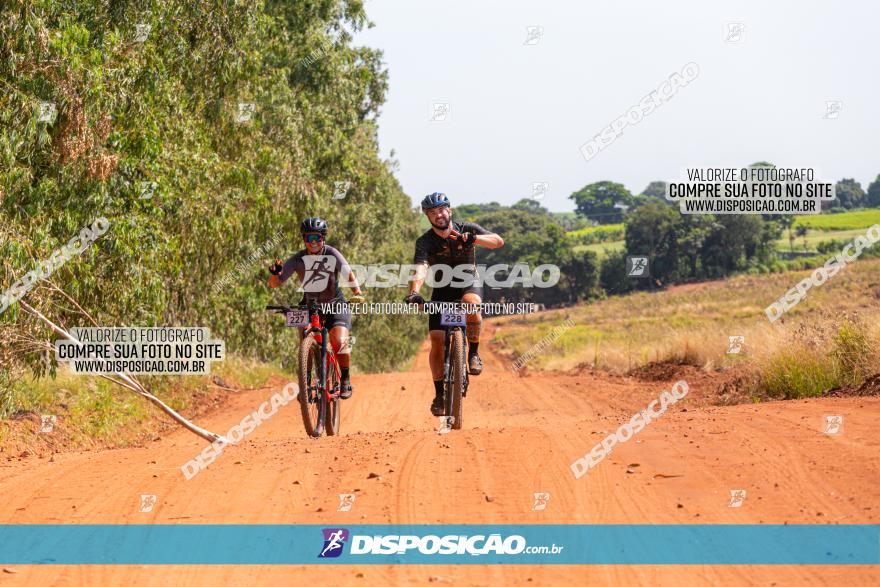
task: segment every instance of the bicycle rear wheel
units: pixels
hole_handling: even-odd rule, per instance
[[[338,435],[340,428],[340,419],[341,401],[338,397],[331,397],[326,409],[325,425],[328,436]],[[331,394],[337,394],[341,391],[341,387],[336,368],[328,364],[328,376]]]
[[[326,402],[323,401],[323,390],[320,385],[321,377],[321,346],[312,336],[308,336],[301,342],[300,355],[299,379],[300,387],[299,400],[303,422],[308,435],[316,437],[321,435]]]
[[[447,384],[446,405],[446,416],[452,416],[452,429],[461,429],[462,423],[462,397],[466,367],[464,335],[461,329],[455,329],[450,336],[450,347],[449,351],[450,363],[450,378]]]

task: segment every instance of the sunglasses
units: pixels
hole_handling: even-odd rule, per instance
[[[310,244],[316,244],[322,242],[324,238],[324,236],[320,234],[303,234],[304,241]]]

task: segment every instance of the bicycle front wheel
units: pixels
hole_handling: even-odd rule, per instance
[[[464,333],[459,328],[451,332],[449,353],[450,361],[450,380],[447,386],[446,409],[447,416],[452,416],[451,428],[456,430],[462,428],[462,397],[466,368]]]
[[[321,436],[326,402],[322,399],[324,392],[321,386],[321,373],[322,369],[321,354],[321,346],[312,336],[308,336],[301,342],[299,361],[299,379],[300,387],[299,400],[303,422],[308,435],[315,437]]]

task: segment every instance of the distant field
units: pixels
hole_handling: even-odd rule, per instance
[[[798,216],[795,225],[801,224],[809,228],[806,238],[806,249],[814,252],[819,242],[833,240],[852,241],[856,236],[863,235],[866,229],[874,224],[880,224],[880,209],[869,209],[837,214],[823,214],[815,216]],[[621,239],[573,246],[573,251],[578,252],[589,250],[596,252],[600,260],[611,252],[625,249],[625,241]],[[591,227],[567,233],[571,237],[595,234],[599,235],[616,230],[623,230],[624,224],[608,225]],[[791,244],[786,230],[776,242],[777,251],[791,251]],[[804,237],[796,237],[794,244],[794,252],[804,251]]]
[[[826,214],[798,216],[795,225],[803,225],[809,228],[819,230],[852,230],[862,228],[867,228],[875,224],[880,223],[880,208],[869,208],[838,214]]]
[[[850,241],[857,236],[864,234],[865,229],[875,224],[880,224],[880,207],[837,214],[825,214],[796,217],[795,226],[800,225],[808,227],[809,231],[806,236],[806,251],[815,251],[818,244],[823,241],[835,240]],[[565,233],[575,244],[572,248],[574,252],[592,251],[596,253],[600,261],[609,253],[625,249],[625,242],[620,236],[625,227],[623,223],[593,226]],[[777,250],[787,252],[793,250],[786,230],[782,237],[775,242]],[[796,237],[793,249],[796,253],[805,250],[804,237]],[[425,215],[420,215],[420,230],[428,230],[430,226]],[[581,244],[585,239],[590,244]]]
[[[813,251],[821,241],[838,240],[851,241],[857,236],[865,234],[866,227],[852,230],[828,230],[810,229],[806,236],[807,250]],[[782,251],[791,251],[791,245],[786,231],[781,238],[776,241],[777,250]],[[804,237],[796,237],[794,244],[794,252],[804,251]]]
[[[772,384],[767,383],[781,395],[810,395],[840,383],[846,373],[829,363],[856,350],[857,364],[867,357],[869,365],[879,366],[880,332],[880,259],[867,259],[848,266],[822,286],[813,288],[805,299],[784,315],[784,319],[770,324],[763,310],[810,273],[806,270],[764,275],[743,275],[720,281],[676,286],[658,293],[637,293],[528,316],[497,319],[496,341],[513,359],[525,353],[569,317],[576,323],[527,364],[530,368],[567,369],[583,364],[622,373],[654,361],[682,361],[708,368],[746,364],[765,374]],[[745,336],[742,353],[727,354],[729,336]],[[847,331],[847,319],[860,326]]]
[[[868,209],[836,214],[824,214],[813,216],[798,216],[794,225],[805,225],[809,230],[806,236],[806,250],[815,251],[818,244],[823,241],[835,240],[850,241],[860,235],[864,235],[865,229],[875,224],[880,224],[880,209]],[[610,252],[624,249],[626,241],[619,239],[587,244],[579,244],[572,247],[575,252],[590,250],[595,252],[601,260]],[[616,230],[623,230],[624,224],[608,225],[591,227],[567,233],[569,237],[575,238],[595,234],[601,241],[603,233],[610,233]],[[776,242],[777,251],[791,251],[791,244],[786,230]],[[794,244],[794,252],[804,251],[804,237],[796,237]]]
[[[607,233],[612,233],[624,230],[624,223],[619,223],[617,224],[610,224],[606,225],[592,226],[567,233],[569,237],[577,238],[582,236]]]
[[[619,240],[617,241],[595,243],[586,245],[575,245],[572,249],[576,254],[587,250],[595,252],[599,260],[605,258],[609,253],[625,249],[625,240]]]
[[[593,226],[569,232],[565,235],[573,245],[572,250],[576,253],[590,251],[595,252],[599,260],[605,258],[608,254],[625,248],[623,237],[625,227],[623,223]]]
[[[867,228],[875,224],[880,224],[880,209],[873,208],[837,214],[823,214],[811,216],[797,216],[794,227],[801,225],[810,229],[805,237],[796,237],[794,244],[794,252],[804,251],[804,241],[806,237],[806,248],[812,252],[821,241],[837,240],[850,241],[860,235],[864,235]],[[791,251],[791,244],[788,237],[788,231],[784,231],[782,238],[776,241],[777,249],[781,251]]]

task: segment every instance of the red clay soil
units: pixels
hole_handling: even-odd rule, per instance
[[[205,442],[180,429],[140,448],[57,454],[52,459],[32,457],[0,465],[0,509],[3,523],[321,524],[368,523],[680,524],[707,523],[880,523],[880,397],[847,397],[725,406],[712,406],[717,394],[713,380],[688,371],[690,394],[579,480],[569,465],[675,381],[645,381],[588,372],[517,375],[486,344],[484,373],[474,379],[464,405],[463,429],[439,436],[437,420],[427,411],[433,392],[424,347],[409,372],[354,376],[354,397],[343,404],[341,437],[306,438],[296,403],[286,405],[237,446],[231,446],[203,472],[187,482],[179,468],[205,446]],[[15,566],[0,574],[7,585],[200,585],[204,584],[339,585],[405,585],[433,583],[464,585],[864,585],[880,583],[880,566],[528,566],[514,565],[338,566],[329,574],[326,566],[186,566]],[[273,388],[236,394],[225,407],[198,423],[222,434],[287,383],[279,380]],[[824,434],[825,415],[843,415],[845,425],[837,435]],[[357,494],[351,512],[337,512],[339,492]],[[151,513],[138,512],[140,494],[156,494],[157,502]],[[728,508],[731,489],[748,490],[742,508]],[[551,493],[546,510],[532,511],[534,492]]]

